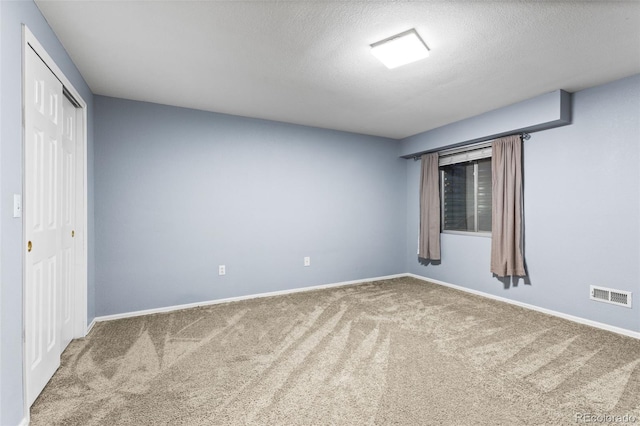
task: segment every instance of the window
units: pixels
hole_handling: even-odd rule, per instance
[[[442,231],[481,233],[490,234],[492,219],[491,215],[492,193],[491,158],[491,145],[462,150],[446,151],[441,153],[439,163],[442,200],[441,205],[441,216]]]

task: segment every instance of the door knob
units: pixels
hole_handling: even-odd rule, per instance
[[[32,242],[30,241],[28,241],[27,246],[28,252],[31,252],[32,248]]]
[[[73,229],[71,232],[71,237],[73,238],[75,234],[75,232]]]

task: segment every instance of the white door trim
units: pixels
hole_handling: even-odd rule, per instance
[[[23,92],[23,138],[22,143],[23,149],[22,162],[23,200],[24,198],[25,167],[24,148],[25,140],[24,119],[26,99],[24,86],[26,65],[25,61],[27,49],[33,49],[77,102],[81,111],[79,115],[77,133],[79,137],[82,153],[78,157],[78,164],[77,171],[82,173],[82,191],[77,191],[76,196],[82,199],[77,203],[76,220],[76,233],[80,241],[77,252],[76,273],[76,278],[73,301],[74,305],[73,310],[73,338],[85,337],[87,330],[87,308],[88,258],[87,229],[88,222],[87,203],[88,198],[87,181],[87,104],[80,94],[40,43],[26,25],[23,24],[22,68]],[[23,399],[25,403],[25,415],[28,420],[29,410],[26,395],[26,361],[24,348],[25,322],[24,314],[26,301],[23,296],[23,339],[22,343],[23,361]],[[24,260],[24,247],[22,247],[23,289],[24,294],[25,283],[24,279],[26,264]],[[23,245],[25,232],[25,220],[23,214]]]

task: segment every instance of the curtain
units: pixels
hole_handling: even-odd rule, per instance
[[[425,154],[421,157],[421,175],[420,198],[420,223],[419,246],[418,254],[421,259],[440,260],[440,205],[439,182],[439,174],[438,153],[431,153]]]
[[[494,140],[492,144],[492,234],[491,257],[491,272],[499,277],[512,276],[525,276],[523,252],[523,224],[522,220],[523,208],[522,169],[522,142],[519,135],[513,135]]]

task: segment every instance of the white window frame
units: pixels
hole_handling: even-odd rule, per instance
[[[474,219],[476,230],[478,226],[478,160],[488,158],[492,158],[492,146],[491,142],[484,142],[463,147],[450,149],[439,152],[440,191],[441,193],[441,233],[485,237],[491,238],[492,233],[485,231],[470,231],[448,230],[444,229],[445,224],[444,197],[444,171],[441,167],[454,164],[469,162],[473,162],[474,166]]]

